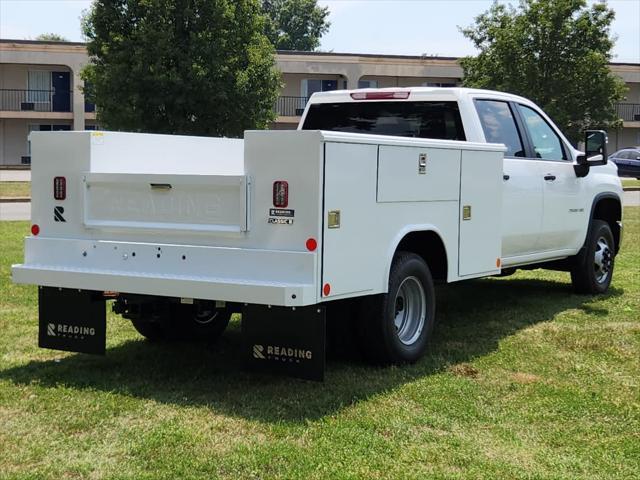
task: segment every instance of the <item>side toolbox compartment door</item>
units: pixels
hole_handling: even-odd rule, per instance
[[[375,215],[377,162],[378,147],[374,145],[335,143],[325,143],[324,188],[322,274],[322,285],[330,284],[330,295],[322,294],[326,298],[372,290],[378,281],[377,269],[383,260],[376,257],[374,246],[377,231],[381,228]]]
[[[501,152],[463,151],[461,165],[459,258],[458,271],[459,276],[480,276],[500,272],[502,200],[502,170],[503,156]]]

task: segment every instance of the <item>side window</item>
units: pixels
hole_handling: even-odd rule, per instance
[[[536,157],[548,160],[562,160],[566,159],[562,146],[562,142],[556,133],[540,114],[534,110],[524,105],[518,105],[519,108],[532,141]]]
[[[485,136],[487,142],[492,143],[503,143],[507,148],[506,157],[524,157],[525,154],[521,137],[516,125],[510,106],[507,102],[491,100],[477,100],[476,106]]]

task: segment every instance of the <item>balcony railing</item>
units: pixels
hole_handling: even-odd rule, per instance
[[[640,121],[640,104],[626,103],[621,103],[617,105],[617,115],[625,121]]]
[[[60,90],[29,90],[7,89],[0,89],[0,111],[27,112],[31,111],[38,112],[72,112],[72,92]]]
[[[303,97],[283,96],[278,98],[276,105],[276,111],[279,116],[301,116],[308,100],[308,97]]]

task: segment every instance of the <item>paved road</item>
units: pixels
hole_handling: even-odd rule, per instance
[[[0,220],[29,220],[31,213],[31,204],[26,202],[22,203],[14,203],[0,202]]]
[[[624,206],[640,206],[640,191],[625,191],[624,194],[623,202]]]
[[[31,170],[0,170],[0,181],[31,181]]]

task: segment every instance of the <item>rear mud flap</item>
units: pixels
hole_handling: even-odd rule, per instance
[[[248,305],[243,308],[242,319],[243,354],[247,369],[257,371],[270,371],[308,380],[323,381],[325,368],[326,330],[325,306],[315,306],[291,308],[287,307],[269,307],[258,305]]]
[[[85,291],[74,289],[62,289],[50,287],[39,287],[39,347],[51,349],[83,353],[104,355],[106,344],[106,310],[105,301],[102,292]]]

